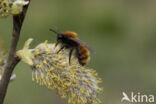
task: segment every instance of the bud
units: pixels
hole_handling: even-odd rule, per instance
[[[82,66],[78,63],[77,58],[73,55],[71,64],[70,66],[68,61],[69,59],[69,55],[67,50],[62,50],[58,55],[57,52],[60,47],[55,48],[55,44],[49,44],[46,40],[45,42],[40,44],[33,49],[28,49],[29,45],[32,41],[32,39],[30,39],[26,41],[23,49],[17,52],[17,56],[19,57],[32,68],[32,80],[42,86],[46,86],[47,88],[56,90],[59,95],[63,98],[68,98],[68,104],[100,104],[100,101],[97,96],[101,91],[102,89],[97,85],[101,82],[101,78],[97,78],[97,74],[96,71],[90,68]]]

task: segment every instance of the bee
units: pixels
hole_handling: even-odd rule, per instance
[[[94,51],[85,43],[81,41],[78,37],[77,33],[69,31],[63,32],[64,33],[59,33],[55,31],[52,29],[49,30],[57,34],[57,41],[55,47],[59,44],[61,43],[62,44],[61,48],[56,52],[58,53],[63,49],[67,49],[71,50],[69,52],[69,64],[71,64],[71,57],[74,50],[75,50],[77,59],[78,59],[79,64],[83,66],[87,64],[90,60],[90,52],[94,53]]]

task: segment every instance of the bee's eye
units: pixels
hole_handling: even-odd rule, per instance
[[[57,39],[57,41],[62,41],[63,35],[62,34],[58,34]]]
[[[61,38],[63,38],[63,36],[64,35],[60,34],[58,36],[59,40]]]

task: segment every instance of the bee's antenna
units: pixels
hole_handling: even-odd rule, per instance
[[[60,34],[58,32],[50,28],[49,30],[57,34]]]

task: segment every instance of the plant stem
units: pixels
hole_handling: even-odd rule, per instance
[[[16,55],[16,49],[17,45],[20,35],[20,33],[22,26],[29,4],[25,6],[24,5],[23,10],[19,15],[13,16],[13,28],[12,37],[11,44],[8,56],[7,61],[4,68],[4,72],[2,76],[2,78],[0,82],[0,104],[3,104],[5,96],[7,92],[8,85],[10,80],[11,75],[15,67],[20,60]],[[30,0],[29,1],[30,3]]]

